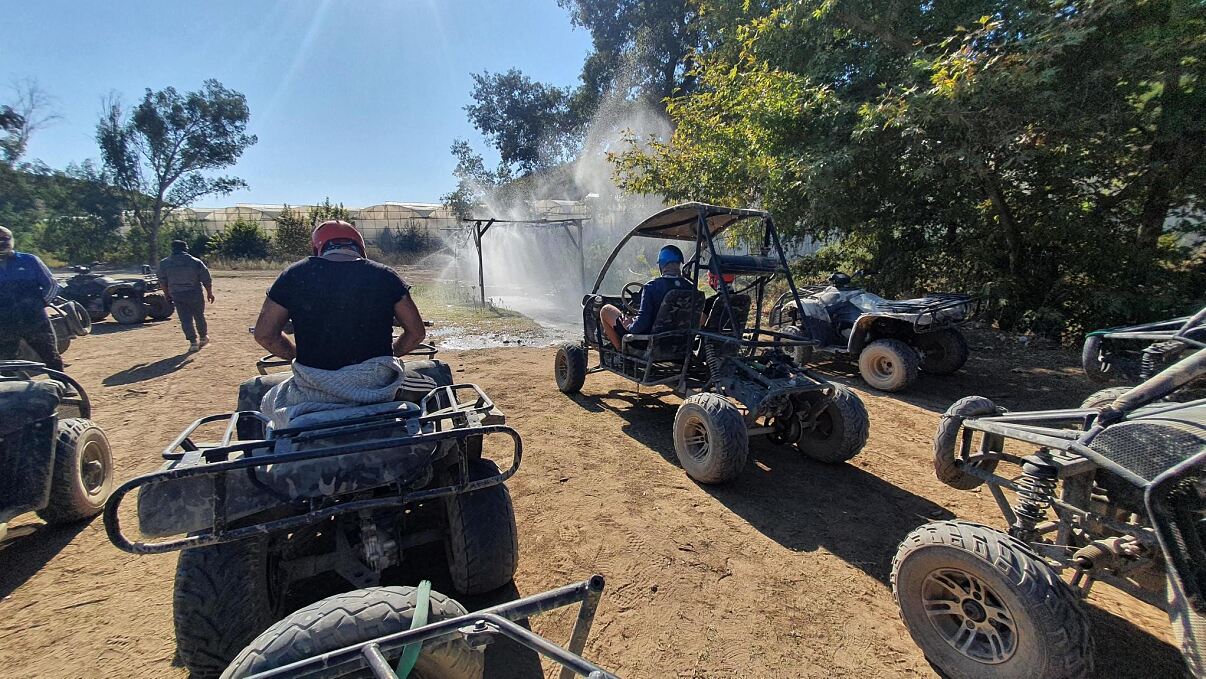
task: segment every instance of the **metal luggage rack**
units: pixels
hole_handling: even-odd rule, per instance
[[[221,543],[296,528],[345,513],[390,508],[476,491],[505,482],[518,471],[522,456],[522,440],[516,430],[503,424],[482,424],[480,418],[494,410],[492,400],[475,384],[460,384],[435,388],[422,399],[418,417],[389,412],[330,423],[319,423],[275,430],[272,438],[233,442],[240,419],[248,416],[267,424],[268,419],[258,412],[245,411],[207,416],[192,423],[161,454],[167,460],[180,461],[189,453],[197,453],[199,464],[183,465],[135,477],[116,488],[106,504],[103,515],[106,531],[113,545],[132,553],[158,553]],[[232,528],[227,527],[227,473],[245,470],[254,486],[268,488],[256,475],[257,468],[380,450],[426,445],[506,433],[513,441],[512,461],[507,469],[491,477],[435,488],[407,491],[419,478],[398,480],[386,487],[394,490],[393,495],[341,502],[333,498],[308,498],[282,501],[296,506],[300,515]],[[146,542],[130,540],[121,530],[118,506],[132,490],[153,483],[194,477],[210,477],[213,482],[213,528],[173,540]],[[419,433],[345,443],[322,449],[294,450],[281,453],[270,452],[280,440],[309,443],[340,436],[393,429],[408,421],[417,421]],[[224,420],[228,422],[219,445],[198,447],[189,436],[203,425]],[[460,403],[455,395],[461,391],[471,391],[477,396],[472,403]],[[459,462],[461,479],[469,479],[468,459],[463,455]],[[430,456],[436,456],[439,446],[432,445]],[[435,431],[423,433],[424,425],[430,425]],[[446,421],[453,426],[450,430],[440,428]],[[243,456],[230,459],[237,452]]]
[[[365,641],[253,675],[247,679],[268,679],[278,677],[338,677],[368,670],[378,679],[399,679],[385,656],[400,654],[406,646],[460,635],[472,645],[488,640],[483,637],[501,634],[561,665],[560,679],[582,676],[588,679],[619,679],[581,656],[605,583],[602,575],[594,575],[590,579],[457,617]],[[580,603],[578,616],[565,649],[521,625],[517,621]]]
[[[933,301],[923,302],[915,302],[900,300],[886,300],[875,305],[875,310],[881,312],[904,315],[913,315],[912,322],[917,329],[926,328],[937,322],[937,316],[940,312],[959,307],[966,307],[967,311],[958,321],[963,321],[977,314],[980,310],[984,302],[983,298],[959,293],[934,293],[927,296]]]

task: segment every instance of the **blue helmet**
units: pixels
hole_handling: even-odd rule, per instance
[[[683,253],[677,246],[671,245],[667,245],[662,247],[659,251],[657,262],[659,267],[663,267],[672,262],[683,263],[685,260]]]

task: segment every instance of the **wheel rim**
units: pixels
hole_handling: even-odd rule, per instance
[[[981,579],[964,571],[956,569],[939,569],[928,574],[922,586],[922,605],[932,626],[949,645],[964,656],[981,663],[998,664],[1009,660],[1017,650],[1017,626],[1011,613],[1001,598]]]
[[[809,439],[822,441],[827,440],[833,435],[835,429],[833,416],[830,412],[830,407],[826,407],[816,417],[811,427],[805,428],[802,432],[802,436]]]
[[[96,495],[104,485],[106,476],[106,462],[102,447],[98,441],[88,441],[80,454],[80,478],[83,486],[88,495]]]
[[[895,371],[895,362],[890,356],[882,355],[878,355],[873,357],[870,363],[869,371],[875,380],[882,381],[887,381],[891,379]]]
[[[694,460],[702,462],[707,458],[710,452],[710,440],[708,430],[705,423],[699,417],[691,417],[686,424],[684,430],[684,441],[687,454]]]
[[[564,351],[559,351],[555,360],[555,375],[556,379],[559,384],[565,384],[568,380],[568,375],[569,371],[568,362]]]

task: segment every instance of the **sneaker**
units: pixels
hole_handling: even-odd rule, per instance
[[[191,341],[189,347],[189,352],[194,352],[199,351],[200,347],[199,343],[196,341]]]
[[[209,344],[210,342],[209,338],[207,336],[203,336],[202,338],[201,336],[199,343],[199,347],[203,347]]]

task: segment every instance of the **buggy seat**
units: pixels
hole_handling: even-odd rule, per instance
[[[622,339],[623,354],[650,361],[661,361],[682,359],[689,349],[693,335],[692,330],[696,328],[702,306],[703,296],[699,290],[672,290],[666,293],[649,334],[627,334]]]

